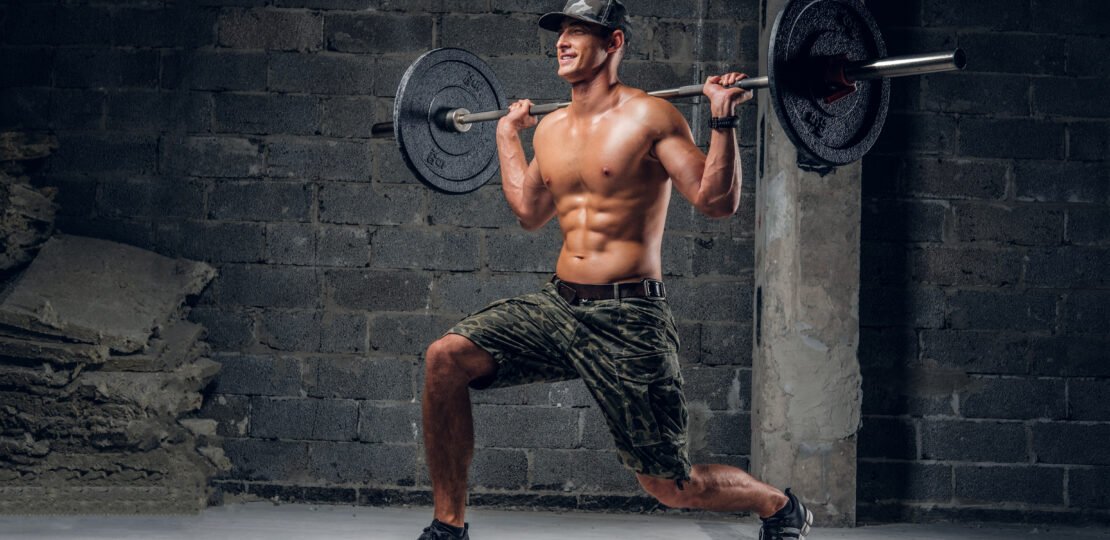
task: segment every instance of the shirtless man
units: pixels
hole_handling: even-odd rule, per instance
[[[687,415],[678,360],[678,338],[661,280],[661,244],[672,185],[701,212],[714,218],[734,215],[740,202],[740,169],[734,125],[736,106],[752,98],[751,92],[727,87],[746,76],[735,72],[708,78],[703,87],[715,122],[729,127],[713,128],[707,157],[696,146],[684,118],[670,103],[618,82],[617,70],[630,32],[624,7],[618,0],[570,0],[562,12],[543,15],[539,26],[557,32],[558,74],[571,85],[572,104],[543,118],[534,132],[535,159],[527,163],[518,132],[537,125],[528,100],[517,101],[496,128],[504,195],[523,228],[535,231],[557,215],[564,239],[553,280],[540,292],[496,302],[460,322],[427,349],[423,412],[424,437],[435,502],[434,520],[419,540],[468,539],[464,516],[468,469],[473,453],[473,427],[469,390],[582,377],[606,418],[622,463],[634,472],[643,489],[668,507],[724,511],[755,511],[763,520],[761,539],[806,538],[813,515],[787,490],[786,494],[729,465],[690,465],[687,453]]]

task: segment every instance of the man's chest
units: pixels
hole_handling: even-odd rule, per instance
[[[654,140],[635,126],[618,125],[589,129],[565,127],[548,131],[535,140],[535,153],[544,182],[553,193],[586,190],[597,193],[611,192],[643,177],[646,169],[659,164],[650,156]]]

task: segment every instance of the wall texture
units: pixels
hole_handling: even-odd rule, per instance
[[[218,420],[235,469],[218,483],[226,491],[305,501],[426,503],[428,486],[420,445],[418,398],[423,347],[458,318],[496,298],[534,289],[550,275],[558,243],[555,226],[530,234],[518,229],[495,185],[461,198],[434,194],[413,180],[390,141],[369,139],[371,124],[389,119],[392,97],[403,69],[420,53],[437,45],[465,47],[488,59],[512,96],[555,101],[568,93],[551,69],[553,37],[533,26],[538,13],[561,7],[562,0],[351,0],[43,1],[0,2],[0,128],[54,132],[61,146],[48,165],[46,183],[59,187],[60,228],[209,262],[221,271],[192,314],[207,327],[223,368],[204,413]],[[893,53],[967,47],[975,73],[897,81],[895,110],[879,147],[865,162],[861,359],[864,364],[866,415],[860,439],[860,515],[869,520],[963,518],[1053,521],[1082,511],[1105,520],[1110,507],[1109,409],[1101,398],[1110,387],[1107,270],[1110,266],[1110,195],[1105,158],[1110,148],[1105,70],[1107,4],[1098,0],[872,1]],[[750,195],[736,218],[716,222],[698,217],[680,197],[674,197],[665,241],[664,268],[681,331],[697,458],[746,465],[749,439],[753,201]],[[475,393],[478,449],[473,469],[474,503],[590,508],[639,508],[649,504],[615,458],[600,418],[577,382]],[[638,27],[623,73],[627,82],[650,89],[689,84],[724,66],[756,66],[759,7],[755,0],[627,0]],[[749,194],[753,176],[754,106],[741,129]],[[680,108],[700,127],[705,109],[687,104]]]
[[[322,501],[426,501],[429,484],[422,457],[418,402],[424,348],[457,319],[495,299],[537,289],[552,273],[560,239],[554,223],[536,234],[520,230],[495,184],[463,197],[434,194],[411,178],[391,140],[370,140],[370,125],[390,119],[393,96],[404,68],[422,52],[437,46],[465,47],[488,59],[512,97],[563,101],[570,91],[554,74],[553,35],[534,25],[539,13],[561,9],[563,1],[209,0],[198,2],[18,2],[0,6],[0,127],[54,131],[61,147],[48,166],[47,183],[59,187],[62,231],[110,238],[215,264],[221,273],[192,314],[207,327],[223,369],[204,411],[217,420],[235,470],[218,483],[226,492]],[[666,235],[665,272],[683,343],[683,358],[694,418],[693,454],[699,459],[748,464],[753,198],[734,219],[713,221],[698,216],[676,195]],[[580,382],[475,393],[478,448],[473,466],[474,503],[531,504],[558,507],[639,507],[646,504],[633,477],[619,465],[601,417]],[[717,60],[754,66],[758,32],[755,2],[629,1],[637,29],[622,73],[629,83],[651,89],[696,83]],[[750,182],[754,110],[747,112],[744,142]],[[701,108],[688,103],[681,109],[701,126]]]
[[[872,4],[893,54],[964,47],[969,56],[968,72],[896,81],[894,111],[877,150],[865,159],[860,353],[864,376],[864,422],[860,437],[859,514],[861,520],[979,519],[1040,522],[1108,518],[1110,507],[1110,401],[1110,290],[1110,86],[1106,58],[1110,50],[1110,3],[1094,0],[923,0]]]

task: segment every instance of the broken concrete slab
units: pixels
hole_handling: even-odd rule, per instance
[[[127,355],[120,354],[111,356],[100,369],[106,371],[172,371],[188,361],[208,354],[208,346],[198,347],[207,332],[202,325],[184,321],[177,321],[155,338],[151,339],[146,348],[138,353]]]
[[[25,161],[45,158],[58,148],[57,138],[51,135],[21,132],[1,132],[0,137],[0,161]]]
[[[105,345],[119,352],[135,352],[145,347],[153,333],[176,315],[187,296],[199,293],[215,276],[215,270],[208,264],[166,257],[134,247],[104,240],[68,235],[57,235],[48,241],[28,268],[8,290],[0,305],[0,323],[40,333],[71,338],[87,343]]]

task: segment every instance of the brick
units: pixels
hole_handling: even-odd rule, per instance
[[[73,90],[60,89],[52,92],[50,105],[53,110],[51,124],[55,129],[98,130],[105,128],[106,95],[103,91]],[[119,123],[112,123],[109,128],[113,130],[121,129]]]
[[[715,19],[724,19],[746,21],[757,21],[760,14],[759,3],[755,0],[710,0],[707,12],[708,18]]]
[[[528,457],[526,452],[518,450],[484,449],[476,449],[471,466],[471,473],[469,479],[469,486],[499,489],[520,489],[528,484]]]
[[[881,501],[888,500],[934,502],[946,502],[952,499],[952,469],[950,465],[910,463],[861,461],[859,465],[858,480],[858,498],[862,501]]]
[[[1100,336],[1073,335],[1058,337],[1045,337],[1032,340],[1032,369],[1034,374],[1048,376],[1095,377],[1110,377],[1110,363],[1105,362],[1105,352],[1110,346],[1110,339]]]
[[[281,139],[272,140],[268,144],[269,153],[268,168],[270,175],[280,177],[293,177],[303,179],[366,181],[371,177],[372,161],[369,148],[365,142],[354,141],[306,139]]]
[[[361,399],[399,401],[411,401],[413,397],[413,375],[417,368],[414,361],[392,358],[368,358],[360,356],[357,357],[311,357],[305,360],[305,391],[312,397]]]
[[[308,444],[304,442],[266,441],[255,439],[228,439],[223,442],[223,447],[233,466],[230,476],[235,479],[260,481],[275,480],[286,482],[306,479],[307,475],[306,466],[308,462]]]
[[[0,19],[0,34],[5,44],[36,44],[43,45],[52,44],[55,34],[56,9],[53,5],[30,3],[19,3],[11,2],[5,4],[4,17]]]
[[[546,387],[548,391],[548,399],[544,403],[551,406],[579,409],[591,407],[595,405],[596,401],[581,379],[554,382],[549,384],[539,385],[542,388]]]
[[[1074,506],[1078,501],[1085,507],[1089,508],[1110,509],[1110,468],[1096,468],[1094,469],[1068,469],[1068,498]]]
[[[185,132],[203,132],[209,130],[212,111],[211,99],[208,95],[197,93],[171,93],[143,90],[115,92],[108,94],[106,114],[106,127],[111,130],[144,131],[164,131],[173,129]]]
[[[1084,421],[1110,421],[1110,401],[1105,400],[1106,392],[1110,390],[1110,380],[1100,379],[1102,380],[1068,380],[1068,405],[1069,419]]]
[[[307,12],[277,11],[253,9],[246,10],[227,10],[222,13],[218,22],[219,28],[219,44],[224,47],[243,49],[255,49],[293,51],[310,51],[320,49],[323,44],[323,19],[317,13]]]
[[[685,381],[684,392],[690,403],[700,403],[712,411],[745,411],[750,409],[751,383],[751,371],[746,369],[739,369],[731,368],[694,368],[684,369],[682,374]]]
[[[918,358],[918,340],[916,332],[895,328],[885,328],[881,329],[862,327],[859,334],[858,355],[862,369],[866,372],[872,369],[878,370],[891,368],[898,369]]]
[[[312,190],[310,185],[299,183],[266,182],[240,182],[216,184],[209,196],[209,219],[218,220],[257,221],[307,221],[310,217],[312,201]]]
[[[693,242],[692,269],[694,275],[727,275],[732,276],[750,273],[754,271],[755,260],[754,247],[750,239],[732,238],[716,236],[714,237],[695,237]]]
[[[1029,458],[1027,448],[1025,427],[1021,423],[1011,422],[981,422],[934,420],[922,422],[921,429],[922,458],[928,460],[974,461],[1005,463],[1027,462]]]
[[[936,0],[924,3],[924,22],[926,26],[950,27],[966,28],[971,27],[982,27],[992,30],[1025,30],[1037,19],[1031,17],[1030,5],[1026,4],[1006,4],[1006,9],[1001,9],[999,4],[991,2],[966,2],[958,0]]]
[[[298,396],[301,388],[301,368],[299,362],[293,357],[266,355],[214,354],[211,358],[221,364],[221,369],[215,383],[214,392],[221,394],[259,395],[272,396]]]
[[[366,442],[403,443],[417,443],[422,440],[420,431],[422,423],[421,406],[417,403],[377,403],[365,401],[360,404],[359,440]]]
[[[419,55],[412,53],[397,57],[390,56],[378,58],[375,68],[376,73],[374,95],[381,97],[394,97],[400,81],[407,69],[416,59]],[[395,143],[387,141],[382,143],[395,148]]]
[[[221,93],[214,96],[214,131],[222,133],[263,134],[294,134],[309,135],[317,132],[320,121],[319,101],[315,97],[287,95],[266,95]]]
[[[960,120],[960,154],[973,157],[982,157],[1030,159],[1062,159],[1064,155],[1064,125],[1044,120],[1010,119],[991,119],[975,117],[965,117]]]
[[[157,87],[159,83],[159,67],[161,60],[158,52],[147,50],[96,49],[86,48],[64,48],[58,50],[54,59],[55,86],[73,88],[108,87]]]
[[[866,202],[862,207],[861,222],[861,236],[864,241],[877,240],[884,240],[918,242],[938,242],[943,240],[945,225],[948,209],[946,204],[934,201],[880,201]]]
[[[1032,287],[1043,287],[1071,289],[1086,288],[1102,288],[1110,283],[1110,273],[1106,272],[1106,268],[1110,268],[1110,252],[1104,249],[1080,247],[1062,247],[1058,249],[1046,249],[1029,253],[1025,278],[1028,285]]]
[[[101,7],[71,6],[56,11],[53,29],[53,41],[60,45],[109,45],[111,41],[111,33],[107,30],[111,28],[110,11]]]
[[[1064,470],[1056,468],[1032,467],[992,467],[975,466],[971,467],[955,467],[955,497],[963,503],[986,502],[1013,502],[1034,504],[1057,505],[1063,504],[1064,480]]]
[[[1057,295],[1051,293],[1035,292],[1018,293],[986,291],[958,291],[949,299],[951,328],[960,329],[988,329],[1003,330],[1050,331],[1056,326],[1056,311]]]
[[[366,267],[369,263],[369,235],[365,227],[331,226],[321,226],[317,232],[317,263],[321,266],[356,267]]]
[[[0,87],[39,86],[51,86],[51,77],[54,53],[50,49],[21,47],[2,47],[0,51]]]
[[[578,442],[578,412],[570,409],[545,407],[525,407],[482,405],[474,408],[475,440],[477,447],[496,448],[528,448],[563,449],[574,448]],[[527,429],[527,426],[544,426],[544,429]]]
[[[1017,251],[1004,251],[967,248],[927,248],[910,251],[909,264],[912,281],[936,285],[987,286],[1004,287],[1017,284],[1021,278],[1024,253]]]
[[[311,443],[307,464],[314,481],[336,484],[377,484],[412,485],[414,481],[417,451],[416,446],[401,446],[378,444],[334,442]]]
[[[157,171],[158,141],[156,136],[135,135],[119,133],[86,134],[64,135],[58,137],[59,147],[49,160],[49,171],[53,173],[73,173],[84,174],[106,172],[117,174],[130,173],[147,175]]]
[[[163,146],[163,171],[168,173],[189,176],[235,178],[260,176],[263,170],[262,159],[262,150],[258,142],[246,138],[230,137],[214,137],[201,136],[167,140]]]
[[[898,284],[903,284],[909,281],[909,264],[910,250],[903,243],[866,241],[861,243],[860,254],[860,269],[861,283],[871,286]]]
[[[206,329],[206,336],[205,341],[218,351],[241,350],[255,343],[253,324],[252,320],[247,314],[223,309],[199,306],[190,310],[189,320],[204,325]]]
[[[51,92],[47,89],[28,88],[10,89],[0,88],[0,99],[5,105],[0,108],[0,126],[10,129],[44,129],[50,127],[52,114],[51,107]]]
[[[628,14],[640,17],[679,18],[685,18],[690,16],[690,14],[698,12],[698,6],[699,2],[696,0],[647,0],[636,3],[630,10]]]
[[[518,224],[517,218],[512,212],[500,188],[495,186],[487,186],[462,197],[444,194],[432,191],[428,191],[428,223],[436,225],[450,225],[463,227],[498,228],[506,229],[515,228]]]
[[[423,354],[428,345],[443,335],[443,333],[456,323],[455,319],[426,315],[384,315],[371,318],[370,337],[371,349],[375,351],[409,355],[418,355]]]
[[[738,412],[718,412],[711,415],[706,423],[705,445],[704,450],[713,454],[740,455],[749,455],[751,442],[751,421],[750,414]]]
[[[862,412],[866,415],[908,415],[917,417],[926,416],[955,416],[954,388],[963,383],[966,378],[963,374],[917,367],[906,369],[896,368],[878,368],[864,370]]]
[[[479,237],[477,233],[466,231],[441,231],[387,227],[378,230],[371,240],[371,258],[374,268],[396,268],[463,271],[477,269],[480,263],[478,249]]]
[[[1016,196],[1019,200],[1028,200],[1040,202],[1078,202],[1101,203],[1107,200],[1110,188],[1110,173],[1105,166],[1078,162],[1038,161],[1020,161],[1015,166],[1014,177]]]
[[[674,317],[679,320],[734,322],[750,322],[752,318],[752,300],[753,286],[747,281],[715,282],[701,282],[682,279],[672,279],[667,282],[668,301],[673,311]]]
[[[955,223],[954,229],[957,239],[966,242],[993,242],[1018,245],[1057,245],[1062,241],[1064,228],[1064,214],[1062,210],[1031,205],[995,205],[966,203],[954,206]]]
[[[972,377],[970,385],[960,391],[960,410],[963,416],[969,418],[1019,419],[1061,419],[1066,416],[1065,387],[1064,381],[1059,379],[1025,379]]]
[[[669,88],[704,82],[692,63],[686,62],[667,63],[661,62],[630,61],[622,63],[622,81],[633,87],[649,90]]]
[[[526,272],[553,272],[561,240],[556,224],[550,223],[540,230],[531,232],[505,231],[491,231],[485,235],[486,246],[497,246],[497,249],[487,249],[488,266],[490,270],[497,271]]]
[[[404,11],[420,13],[448,13],[471,12],[483,12],[487,10],[486,2],[475,2],[471,0],[375,0],[375,5],[378,10],[387,11]]]
[[[1102,37],[1070,36],[1067,40],[1067,74],[1082,77],[1092,77],[1105,76],[1103,59],[1110,55],[1110,41]]]
[[[313,225],[305,223],[275,223],[266,225],[265,252],[265,261],[270,264],[305,266],[314,265],[316,258],[316,230]]]
[[[697,345],[699,349],[698,357],[703,364],[711,366],[716,365],[726,365],[751,366],[752,358],[752,344],[753,336],[751,324],[707,323],[700,325],[701,330]],[[681,349],[680,356],[685,356]],[[680,339],[682,333],[680,328]]]
[[[918,328],[939,328],[943,326],[945,317],[945,296],[943,290],[933,287],[910,286],[906,287],[860,287],[859,310],[860,324],[866,326],[901,327]]]
[[[973,57],[975,72],[997,72],[1023,74],[1059,75],[1064,73],[1067,48],[1063,36],[991,32],[960,33],[960,46],[969,51],[976,51]]]
[[[295,92],[317,94],[361,95],[372,95],[374,87],[374,58],[365,56],[290,53],[271,55],[270,60],[270,76],[269,89],[281,92]],[[360,120],[370,125],[373,118],[361,118]]]
[[[858,457],[863,458],[876,458],[914,460],[917,456],[916,428],[913,422],[905,419],[874,417],[864,417],[858,436]]]
[[[216,22],[218,16],[216,10],[190,9],[179,5],[166,8],[126,7],[112,11],[111,32],[113,42],[119,45],[141,47],[165,48],[179,46],[191,48],[216,45]]]
[[[874,147],[876,151],[887,153],[951,154],[955,152],[957,135],[957,123],[955,118],[949,116],[934,114],[907,114],[893,113],[888,115],[881,135],[877,140]]]
[[[117,181],[107,180],[98,183],[98,190],[96,206],[98,215],[110,217],[129,217],[134,218],[151,216],[151,187],[149,182],[140,180]]]
[[[1110,244],[1110,210],[1105,207],[1071,207],[1067,211],[1066,237],[1069,243],[1081,245]]]
[[[1086,465],[1110,465],[1110,456],[1104,451],[1105,441],[1110,440],[1110,424],[1081,424],[1061,422],[1041,423],[1033,425],[1033,449],[1037,462]]]
[[[217,435],[224,437],[245,437],[248,433],[250,422],[250,397],[244,396],[218,394],[206,397],[202,406],[198,413],[198,417],[217,421]]]
[[[447,274],[436,278],[432,287],[433,309],[458,313],[471,313],[496,300],[540,291],[545,279],[531,274],[509,274],[490,276],[473,273],[462,273],[458,274]]]
[[[479,391],[471,392],[471,399],[473,404],[494,405],[537,405],[541,406],[554,405],[551,401],[552,383],[543,383],[519,385],[501,388],[489,388]]]
[[[1110,334],[1110,291],[1070,291],[1063,304],[1062,315],[1063,327],[1068,334],[1080,333],[1103,334]]]
[[[520,58],[501,57],[499,58],[490,58],[488,62],[493,71],[500,77],[505,93],[506,98],[512,100],[525,98],[535,100],[569,100],[569,86],[557,74],[557,62],[552,59]]]
[[[431,277],[416,272],[396,271],[386,272],[350,269],[336,269],[325,271],[325,283],[332,301],[337,305],[345,308],[374,311],[398,311],[421,310],[427,308]]]
[[[252,399],[251,422],[251,437],[272,439],[319,440],[345,441],[353,440],[355,436],[358,416],[357,402],[348,400],[301,399],[258,397]]]
[[[321,133],[325,136],[347,138],[367,138],[371,137],[373,123],[382,122],[392,122],[392,109],[386,100],[368,97],[331,97],[322,101]]]
[[[538,449],[532,452],[532,483],[530,487],[534,489],[570,492],[601,492],[622,491],[626,492],[636,490],[638,485],[632,472],[624,468],[614,451]]]
[[[1091,95],[1107,95],[1110,91],[1110,78],[1090,79],[1060,78],[1038,78],[1033,81],[1033,110],[1044,115],[1089,118],[1110,118],[1110,107],[1101,100],[1090,100]]]
[[[258,341],[274,350],[290,351],[336,353],[364,353],[367,348],[367,320],[365,314],[352,314],[312,311],[285,311],[267,310],[258,315]]]
[[[272,267],[256,265],[225,265],[214,283],[221,302],[230,305],[238,305],[262,307],[282,307],[301,308],[316,307],[320,300],[318,275],[312,268],[284,267]]]
[[[423,51],[432,48],[433,28],[433,19],[428,16],[400,16],[377,14],[327,14],[325,18],[324,34],[328,49],[343,52],[366,53],[384,53],[414,51]]]
[[[228,223],[217,223],[193,221],[180,221],[155,224],[156,242],[159,252],[168,255],[212,262],[261,262],[264,258],[265,228],[256,224]]]
[[[1085,34],[1106,35],[1105,21],[1110,19],[1110,6],[1099,0],[1034,0],[1032,4],[1032,16],[1038,32],[1069,34]]]
[[[207,51],[199,50],[185,52],[175,56],[166,56],[163,60],[163,86],[170,88],[186,88],[198,90],[230,91],[258,91],[266,88],[268,59],[265,53],[233,51]]]
[[[329,10],[349,10],[358,11],[372,9],[377,4],[378,0],[275,0],[273,3],[275,7],[303,8]]]
[[[994,75],[977,72],[973,74],[957,73],[931,75],[924,78],[922,105],[923,110],[945,113],[996,114],[1005,115],[1028,116],[1031,110],[1030,77],[1014,75]]]
[[[336,183],[327,183],[319,187],[319,219],[323,222],[344,224],[395,225],[414,224],[420,222],[423,214],[423,205],[426,189],[413,186],[400,186]]]
[[[479,55],[499,56],[504,55],[533,55],[540,52],[539,33],[545,31],[536,26],[536,18],[492,15],[465,16],[453,16],[449,14],[443,18],[441,31],[444,43],[463,48]]]

